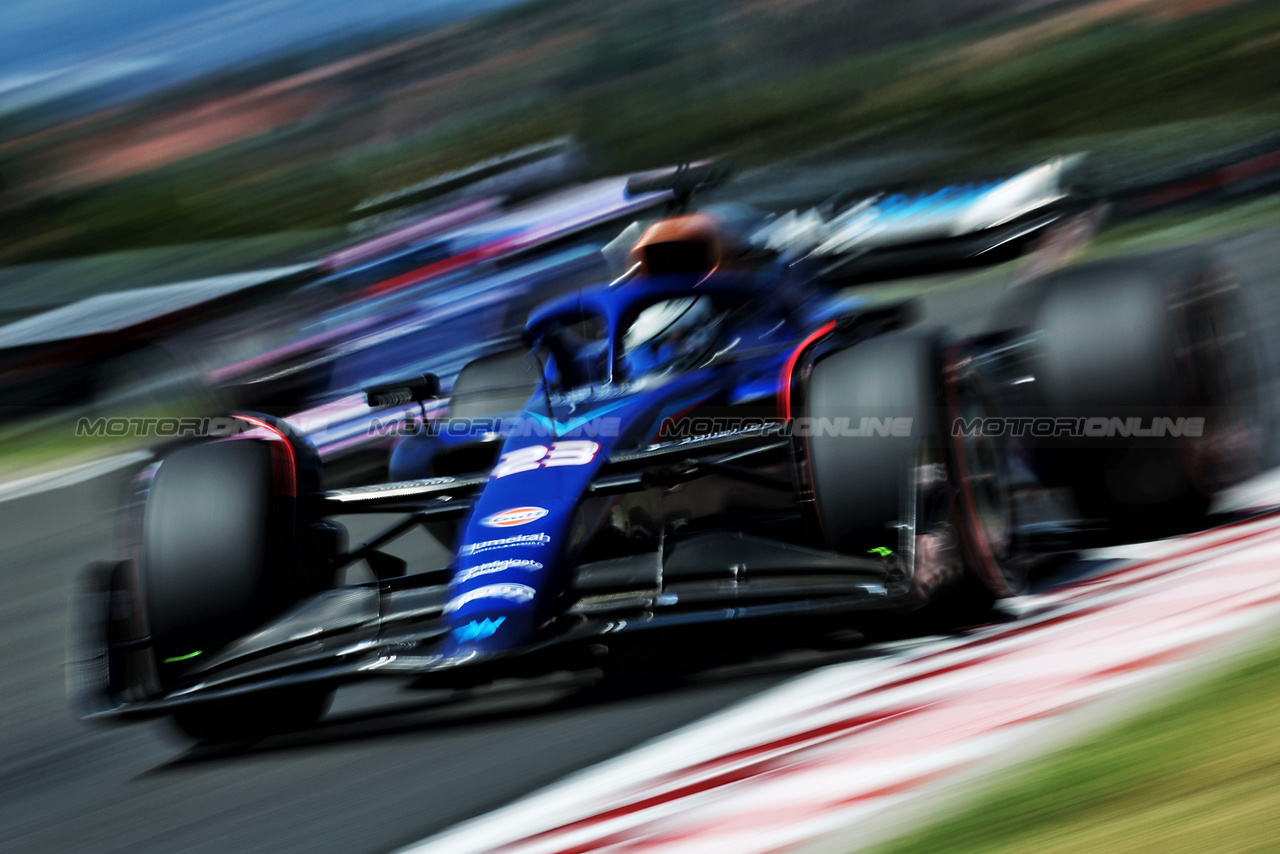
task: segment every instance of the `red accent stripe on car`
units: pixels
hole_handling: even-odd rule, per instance
[[[517,238],[504,238],[429,264],[406,273],[382,281],[369,286],[359,292],[359,298],[365,298],[386,295],[407,287],[423,283],[431,279],[463,268],[502,254],[517,246],[519,242]]]
[[[260,428],[274,435],[277,439],[270,442],[272,457],[279,474],[278,485],[281,493],[296,497],[297,493],[297,464],[293,446],[280,428],[265,420],[242,414],[235,414],[235,418]]]
[[[794,369],[803,353],[814,343],[834,330],[837,322],[833,320],[825,324],[805,338],[792,352],[785,362],[779,378],[778,405],[779,415],[783,421],[789,421],[792,416],[791,396]]]

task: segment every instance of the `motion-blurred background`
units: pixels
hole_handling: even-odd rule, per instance
[[[43,850],[388,850],[455,823],[782,680],[787,670],[597,711],[572,710],[525,722],[491,712],[464,731],[419,732],[421,720],[353,716],[338,730],[237,763],[181,756],[147,729],[110,739],[70,721],[60,683],[66,594],[80,566],[110,554],[117,486],[84,479],[105,457],[136,466],[162,434],[111,428],[106,420],[208,415],[238,405],[289,417],[317,441],[336,480],[375,476],[390,435],[371,431],[360,385],[426,370],[449,382],[462,363],[513,335],[531,305],[555,292],[611,276],[599,250],[634,220],[661,213],[668,198],[624,193],[626,175],[698,158],[724,158],[735,176],[706,198],[750,203],[775,212],[883,191],[1003,177],[1052,157],[1073,155],[1072,188],[1108,214],[1092,252],[1212,241],[1249,286],[1268,366],[1279,367],[1276,239],[1280,211],[1280,1],[1247,0],[209,0],[199,3],[6,0],[0,12],[0,498],[0,536],[7,560],[0,614],[6,651],[0,662],[0,849]],[[986,278],[940,278],[870,287],[866,293],[926,292],[930,320],[973,331],[1005,287],[1007,267]],[[365,811],[332,809],[365,798]]]
[[[420,295],[425,282],[505,253],[492,244],[523,230],[521,253],[598,225],[625,226],[617,195],[568,196],[479,234],[475,228],[533,197],[594,179],[706,156],[729,158],[739,177],[722,195],[776,209],[901,185],[1007,173],[1049,156],[1085,152],[1076,187],[1120,203],[1122,215],[1166,210],[1172,203],[1210,204],[1267,189],[1280,171],[1271,152],[1280,150],[1280,4],[1256,0],[909,0],[888,4],[859,0],[636,0],[611,5],[574,0],[379,0],[367,3],[224,0],[192,6],[19,1],[7,5],[0,40],[0,404],[0,470],[85,450],[51,436],[48,422],[95,401],[128,402],[145,411],[233,385],[239,390],[203,401],[204,410],[236,403],[294,411],[350,393],[354,375],[405,357],[380,353],[345,372],[333,367],[336,347],[387,318],[387,306],[367,304],[369,286],[443,260],[449,266],[407,283]],[[427,251],[354,274],[338,274],[436,236]],[[508,317],[488,318],[485,336],[519,326],[521,302]],[[390,238],[335,256],[333,251],[391,231]],[[194,282],[197,286],[142,293],[137,288]],[[298,368],[321,353],[325,368]],[[470,223],[466,240],[449,230]]]
[[[0,173],[4,180],[1,262],[11,264],[191,242],[341,227],[358,201],[544,139],[569,135],[587,149],[590,172],[625,171],[719,153],[746,168],[827,146],[899,156],[929,148],[952,158],[1063,150],[1102,151],[1135,173],[1274,131],[1280,83],[1280,11],[1274,3],[1234,0],[905,0],[887,5],[861,0],[750,2],[734,0],[631,0],[625,3],[414,0],[204,3],[197,11],[162,3],[19,2],[7,4],[0,63]]]
[[[757,2],[641,0],[612,4],[549,0],[541,2],[240,2],[203,3],[197,13],[167,4],[15,3],[7,5],[0,80],[5,263],[292,230],[340,226],[360,199],[545,138],[571,134],[590,150],[592,170],[625,170],[711,154],[733,154],[744,167],[834,143],[893,152],[932,146],[969,153],[1020,147],[1106,149],[1142,162],[1221,147],[1273,129],[1280,67],[1275,4],[1234,0],[911,0],[885,5],[858,0]]]

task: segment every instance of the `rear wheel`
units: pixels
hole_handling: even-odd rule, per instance
[[[1084,517],[1105,519],[1126,527],[1174,529],[1190,526],[1206,513],[1214,492],[1253,473],[1262,435],[1258,403],[1255,346],[1240,288],[1217,261],[1198,249],[1112,261],[1067,270],[1035,285],[1025,322],[1035,343],[1033,367],[1039,401],[1049,416],[1126,423],[1137,417],[1144,428],[1163,418],[1172,426],[1202,418],[1203,429],[1164,438],[1083,438],[1054,441],[1037,450],[1038,467],[1047,482],[1069,486]]]
[[[164,460],[151,484],[144,511],[140,560],[142,591],[160,685],[167,688],[183,684],[215,654],[320,586],[319,573],[300,556],[298,501],[289,491],[299,486],[295,455],[280,443],[241,439],[184,448]],[[178,711],[173,720],[191,736],[201,739],[241,738],[312,724],[323,712],[331,689],[308,686],[216,701]]]

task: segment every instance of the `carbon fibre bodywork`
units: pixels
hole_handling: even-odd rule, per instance
[[[366,513],[402,513],[402,520],[361,547],[314,559],[330,573],[364,561],[378,580],[321,589],[227,646],[185,661],[178,683],[160,687],[138,587],[136,559],[99,567],[85,594],[87,636],[111,639],[79,654],[77,695],[88,717],[158,715],[185,704],[304,681],[340,681],[381,674],[435,674],[448,683],[454,671],[520,673],[580,660],[586,642],[632,630],[750,617],[909,606],[910,580],[891,549],[863,556],[837,553],[815,543],[795,460],[795,443],[778,408],[815,349],[844,346],[910,322],[909,305],[859,313],[824,293],[778,288],[778,277],[723,274],[641,279],[555,300],[532,315],[526,332],[532,352],[544,352],[545,379],[532,389],[522,410],[469,421],[464,431],[449,419],[427,421],[397,446],[392,482],[299,496],[299,515],[314,520],[305,536],[313,543],[323,519]],[[714,302],[724,328],[697,363],[646,376],[627,375],[621,333],[642,308],[692,291]],[[568,319],[596,315],[608,331],[596,383],[560,386],[555,350],[544,345]],[[413,573],[382,549],[416,528],[451,541],[453,561]],[[243,416],[269,428],[245,436],[285,449],[296,466],[316,458],[306,439],[275,418]],[[476,473],[440,474],[440,464],[469,449],[492,461]],[[144,507],[151,468],[140,480],[136,503]]]

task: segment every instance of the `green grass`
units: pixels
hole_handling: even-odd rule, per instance
[[[1208,208],[1158,214],[1131,222],[1103,232],[1095,242],[1091,254],[1110,254],[1116,252],[1150,249],[1218,238],[1232,234],[1280,225],[1280,193],[1251,200],[1218,205]]]
[[[75,431],[77,419],[82,413],[72,414],[60,414],[30,419],[20,423],[7,425],[0,429],[0,481],[9,481],[31,474],[78,465],[118,453],[140,450],[146,446],[146,440],[130,438],[77,437]]]
[[[1164,705],[1013,774],[956,815],[876,849],[875,854],[958,854],[1121,852],[1243,852],[1280,850],[1280,646],[1273,646]]]

